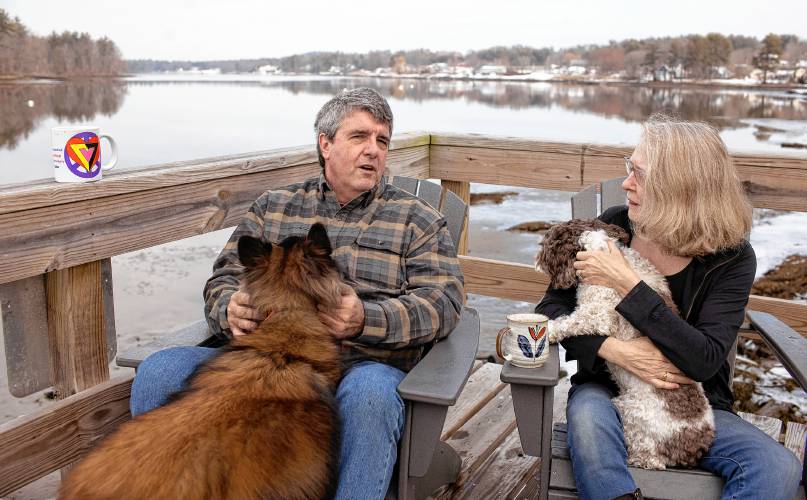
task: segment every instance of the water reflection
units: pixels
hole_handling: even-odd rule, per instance
[[[636,125],[655,112],[673,113],[685,119],[707,121],[727,132],[723,135],[730,148],[757,149],[771,153],[800,154],[802,150],[780,148],[787,143],[796,147],[807,143],[807,97],[776,91],[611,85],[558,84],[535,82],[461,81],[406,79],[306,77],[270,78],[245,75],[198,76],[144,75],[125,80],[98,80],[60,83],[0,84],[0,164],[26,166],[18,169],[0,168],[0,185],[50,177],[48,128],[59,122],[82,123],[99,122],[116,137],[122,148],[122,168],[308,143],[311,137],[311,123],[316,109],[329,97],[348,87],[371,86],[394,100],[393,107],[407,130],[439,130],[507,135],[528,135],[573,142],[631,143],[638,134]],[[99,120],[99,114],[112,119]]]
[[[685,119],[709,122],[721,129],[747,126],[739,121],[748,118],[773,118],[787,120],[807,120],[807,98],[784,92],[738,89],[721,89],[642,86],[629,84],[580,84],[521,82],[426,80],[375,78],[336,78],[328,79],[281,81],[237,80],[217,81],[131,81],[129,85],[195,85],[199,84],[280,88],[294,94],[334,95],[344,89],[359,86],[371,86],[386,96],[416,102],[432,100],[463,100],[485,104],[493,107],[520,110],[527,108],[548,108],[556,106],[575,111],[581,111],[607,117],[617,117],[629,122],[641,122],[654,112],[670,113]]]
[[[40,84],[10,84],[0,85],[0,148],[14,149],[22,139],[27,138],[45,118],[54,117],[60,121],[92,121],[99,113],[109,117],[118,112],[124,101],[128,88],[125,81],[104,79],[105,80],[76,81]]]

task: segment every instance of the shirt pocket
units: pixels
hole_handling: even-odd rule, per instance
[[[406,288],[404,245],[400,238],[395,238],[395,234],[387,229],[370,227],[359,235],[356,240],[355,264],[354,269],[355,277],[358,282],[375,288],[379,291],[392,296],[396,296],[404,292]]]

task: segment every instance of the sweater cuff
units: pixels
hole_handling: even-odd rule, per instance
[[[384,340],[387,334],[387,320],[385,312],[380,304],[371,302],[363,301],[364,311],[365,314],[364,327],[360,335],[352,340],[365,344],[376,344]]]
[[[232,291],[222,292],[211,310],[210,316],[217,325],[218,323],[219,331],[214,333],[220,337],[226,339],[232,338],[232,334],[228,320],[227,313],[227,309],[232,296],[236,292],[233,289]]]

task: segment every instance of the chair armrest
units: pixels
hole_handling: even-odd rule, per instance
[[[398,387],[398,391],[403,399],[445,406],[451,406],[456,402],[470,374],[477,351],[480,331],[479,315],[475,309],[464,307],[458,324],[448,337],[435,344],[428,353],[407,375]]]
[[[519,384],[531,386],[556,386],[559,381],[559,372],[560,368],[559,351],[557,344],[551,344],[548,358],[542,366],[537,368],[523,368],[512,365],[510,362],[505,361],[501,373],[500,378],[502,382],[510,384]]]
[[[774,352],[782,364],[802,388],[807,390],[807,340],[773,315],[758,311],[747,311],[747,315],[754,329],[759,333]]]
[[[118,354],[116,358],[116,365],[124,367],[137,368],[142,361],[149,355],[160,350],[171,347],[184,346],[200,346],[215,347],[220,343],[218,338],[212,335],[205,320],[201,320],[175,331],[166,334],[157,339],[142,346],[130,348]]]

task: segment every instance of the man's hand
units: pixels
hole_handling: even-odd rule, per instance
[[[227,307],[227,318],[231,331],[234,336],[241,336],[252,332],[267,316],[261,313],[255,308],[249,295],[241,291],[237,291],[231,297]]]
[[[687,377],[664,356],[648,337],[644,337],[623,341],[610,337],[601,345],[598,355],[608,361],[616,364],[657,388],[664,389],[677,389],[682,384],[691,384],[695,382]]]
[[[318,315],[321,322],[328,327],[335,338],[340,340],[350,338],[356,336],[363,330],[365,317],[363,303],[354,290],[350,287],[345,287],[342,293],[341,300],[337,308],[332,309],[328,309],[321,305],[317,306],[319,311]]]

